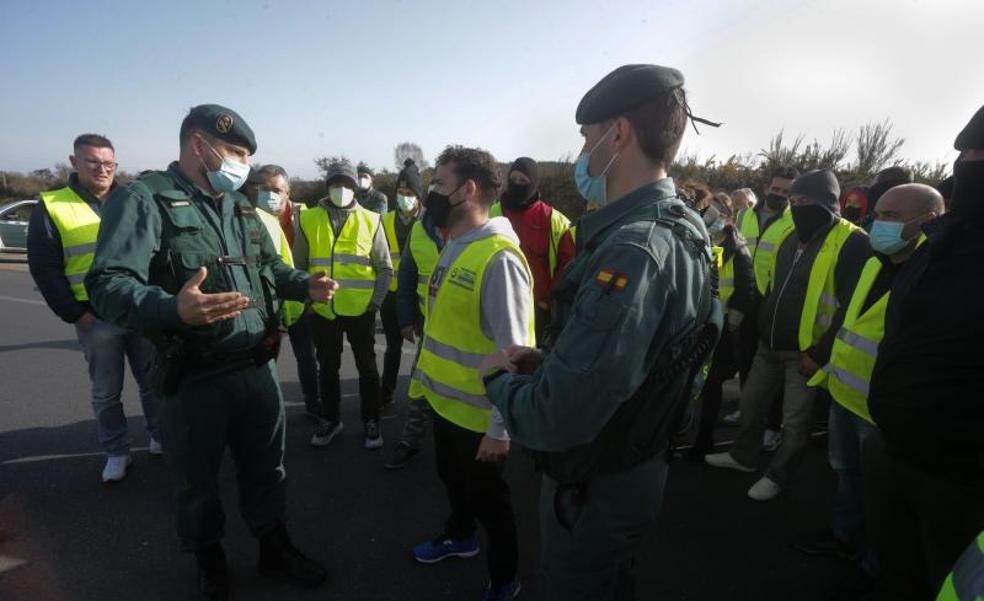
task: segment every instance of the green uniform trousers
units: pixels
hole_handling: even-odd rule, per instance
[[[223,537],[225,515],[220,501],[217,478],[227,444],[236,465],[241,516],[254,535],[260,537],[285,521],[285,471],[283,465],[285,442],[285,416],[283,399],[275,371],[275,363],[271,361],[263,366],[242,368],[199,381],[183,382],[176,393],[165,398],[161,410],[164,455],[175,489],[177,531],[184,550],[193,551],[218,541]]]
[[[599,475],[589,481],[584,504],[569,530],[559,522],[555,506],[556,481],[545,475],[542,479],[539,507],[540,513],[542,562],[549,599],[569,601],[626,601],[635,599],[634,552],[639,540],[654,523],[661,507],[668,467],[663,458],[647,461],[622,472]]]

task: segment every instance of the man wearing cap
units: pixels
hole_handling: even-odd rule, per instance
[[[758,349],[740,398],[741,420],[739,431],[729,452],[706,455],[706,462],[712,466],[754,473],[762,443],[762,438],[773,399],[781,390],[783,406],[783,438],[766,472],[748,491],[749,498],[761,501],[772,500],[788,484],[803,456],[809,437],[817,391],[806,384],[821,366],[826,364],[863,267],[872,252],[866,234],[857,227],[839,216],[839,183],[831,170],[814,170],[799,176],[793,183],[790,195],[790,212],[795,231],[779,247],[759,316]]]
[[[984,110],[982,106],[956,138],[955,147],[960,153],[953,170],[953,189],[949,213],[923,226],[929,238],[902,267],[893,281],[885,318],[885,330],[873,371],[867,405],[881,435],[864,444],[865,493],[868,497],[866,514],[878,563],[875,586],[876,599],[932,599],[964,548],[984,529],[984,369],[984,320],[980,319],[984,282],[979,273],[984,259]],[[954,575],[954,583],[969,587],[974,580],[972,571]]]
[[[344,337],[350,343],[359,375],[359,390],[366,449],[378,449],[384,444],[379,428],[380,379],[375,354],[376,314],[387,295],[393,271],[385,232],[379,215],[360,206],[355,199],[357,180],[356,170],[348,160],[341,159],[329,164],[326,173],[327,197],[321,199],[317,206],[301,213],[301,225],[293,249],[297,267],[313,274],[325,273],[338,283],[339,289],[330,301],[312,304],[311,324],[319,366],[319,379],[323,409],[322,421],[311,439],[311,446],[326,447],[344,429],[339,409],[341,397],[340,371]]]
[[[357,168],[358,178],[356,194],[356,199],[363,208],[381,215],[385,215],[388,211],[388,199],[386,195],[373,187],[374,183],[374,174],[371,168],[361,161]]]
[[[606,76],[582,98],[575,116],[586,142],[574,170],[579,193],[600,208],[579,221],[578,252],[555,289],[554,318],[559,335],[549,353],[512,347],[487,357],[480,366],[491,402],[501,411],[512,439],[534,451],[543,473],[540,508],[543,565],[549,597],[557,600],[634,599],[634,546],[656,519],[667,476],[666,450],[683,404],[691,395],[694,376],[709,358],[724,319],[711,287],[711,244],[700,216],[685,206],[666,172],[678,149],[690,115],[679,70],[652,65],[624,65]]]
[[[120,326],[138,329],[158,344],[156,375],[162,393],[161,422],[164,455],[176,486],[177,528],[184,549],[197,553],[200,590],[211,599],[228,599],[229,583],[222,545],[224,515],[216,481],[227,445],[236,463],[241,515],[260,542],[259,569],[262,574],[311,588],[322,584],[326,570],[300,553],[292,544],[285,529],[284,406],[274,362],[278,349],[281,299],[329,301],[337,285],[324,275],[312,276],[284,265],[254,208],[239,191],[248,176],[248,157],[257,151],[253,132],[240,114],[219,105],[202,105],[192,108],[180,126],[180,158],[164,171],[147,171],[126,188],[118,188],[104,206],[95,259],[85,283],[99,316]]]
[[[507,187],[500,197],[500,202],[493,206],[490,216],[506,216],[519,237],[522,248],[534,277],[535,319],[537,342],[543,344],[546,340],[544,335],[550,320],[550,294],[556,281],[574,255],[574,241],[570,231],[570,221],[560,211],[541,200],[537,162],[528,157],[520,157],[511,164],[507,177]]]
[[[75,170],[66,187],[40,193],[41,201],[31,213],[27,242],[30,273],[48,305],[63,321],[73,324],[88,367],[91,386],[91,399],[100,444],[108,459],[102,473],[103,483],[117,482],[123,479],[131,462],[127,420],[121,400],[126,358],[136,381],[150,439],[148,451],[156,456],[162,454],[157,416],[159,402],[151,384],[149,372],[154,352],[153,345],[136,330],[119,327],[96,316],[84,284],[84,277],[93,260],[102,207],[117,185],[114,179],[117,166],[113,145],[108,138],[95,134],[82,134],[75,139],[70,162]]]

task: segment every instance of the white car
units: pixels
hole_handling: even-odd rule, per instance
[[[0,206],[0,249],[7,251],[26,251],[27,232],[31,214],[38,201],[34,199],[13,201]]]

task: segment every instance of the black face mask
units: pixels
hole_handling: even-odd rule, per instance
[[[791,208],[791,214],[797,235],[801,242],[805,243],[811,240],[817,231],[832,222],[834,216],[830,211],[818,205],[804,205],[802,206],[796,206]]]
[[[950,212],[964,220],[984,223],[984,161],[959,161],[955,162],[953,174],[954,181],[950,208]]]
[[[856,224],[860,222],[861,216],[861,208],[854,206],[846,206],[842,211],[842,217],[848,221]]]
[[[503,207],[510,210],[519,210],[527,207],[531,205],[536,193],[535,185],[531,183],[519,183],[510,181],[506,189],[503,193],[500,199]]]
[[[772,193],[766,194],[765,205],[770,211],[779,211],[784,209],[788,205],[788,200],[786,197]]]
[[[449,198],[461,188],[460,184],[458,187],[449,194],[445,195],[432,190],[429,192],[426,205],[428,213],[437,227],[444,228],[448,226],[450,215],[453,209],[456,205],[452,205]]]

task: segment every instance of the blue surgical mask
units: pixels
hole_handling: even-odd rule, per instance
[[[206,169],[207,179],[214,190],[218,192],[233,192],[240,189],[246,183],[250,168],[248,164],[242,163],[228,157],[224,157],[203,138],[203,140],[210,150],[223,161],[218,170],[214,171]]]
[[[257,191],[257,205],[262,209],[270,213],[277,214],[281,212],[283,205],[283,200],[279,194],[268,190],[261,189]]]
[[[607,205],[606,174],[618,156],[618,152],[614,154],[601,173],[595,176],[589,175],[589,162],[592,154],[614,129],[614,124],[588,152],[582,152],[575,163],[575,180],[579,193],[590,203],[594,203],[600,207]]]
[[[872,249],[877,252],[887,255],[892,255],[900,251],[908,245],[910,242],[902,237],[902,230],[908,222],[896,222],[879,220],[875,220],[872,226],[869,239]]]

